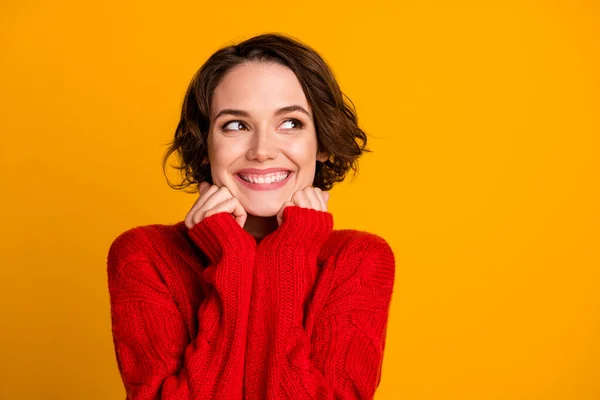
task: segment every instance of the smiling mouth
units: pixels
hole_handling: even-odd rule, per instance
[[[267,191],[280,189],[286,185],[294,173],[293,171],[280,171],[275,173],[263,174],[255,174],[237,173],[234,175],[235,179],[248,189],[260,191]]]
[[[282,171],[282,172],[266,174],[248,174],[240,173],[236,175],[246,182],[256,184],[269,184],[278,183],[283,181],[287,179],[287,177],[292,173],[289,171]]]

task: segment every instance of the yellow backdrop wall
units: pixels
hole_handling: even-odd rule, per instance
[[[112,399],[125,398],[113,351],[105,267],[108,246],[120,232],[137,225],[181,221],[196,197],[167,187],[159,162],[176,125],[185,89],[194,72],[215,49],[263,32],[287,32],[317,49],[331,65],[344,91],[353,100],[373,153],[362,158],[358,176],[332,189],[330,206],[337,228],[354,228],[378,233],[389,241],[396,253],[397,273],[382,380],[376,399],[546,399],[583,400],[600,399],[600,243],[600,48],[600,7],[597,1],[530,2],[526,1],[372,1],[366,2],[314,1],[124,2],[112,1],[4,2],[0,7],[0,106],[1,252],[0,399]]]

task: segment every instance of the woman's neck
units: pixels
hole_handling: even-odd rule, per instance
[[[259,241],[271,232],[275,231],[278,227],[277,216],[267,217],[261,217],[247,214],[247,218],[244,225],[244,229]]]

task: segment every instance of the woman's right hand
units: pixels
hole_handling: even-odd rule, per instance
[[[215,185],[211,185],[207,182],[201,182],[199,186],[199,196],[185,218],[185,225],[190,229],[204,219],[214,214],[221,212],[227,212],[231,214],[243,229],[247,216],[246,210],[242,206],[238,199],[232,196],[230,192],[225,186],[219,187]]]

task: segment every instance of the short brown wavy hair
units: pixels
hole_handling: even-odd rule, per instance
[[[348,171],[352,168],[355,176],[358,171],[357,159],[365,152],[371,152],[366,148],[367,136],[363,130],[359,128],[354,104],[341,90],[331,70],[321,56],[310,47],[287,35],[276,33],[266,33],[248,39],[238,44],[224,47],[212,54],[196,73],[188,86],[183,102],[180,120],[174,134],[174,138],[163,157],[163,172],[166,178],[165,166],[170,155],[176,152],[180,160],[180,165],[170,165],[179,170],[183,179],[182,183],[174,185],[167,179],[169,186],[176,189],[184,189],[195,184],[195,189],[191,193],[197,192],[199,183],[203,181],[213,184],[209,165],[202,163],[208,152],[207,141],[210,127],[211,101],[215,89],[228,71],[241,64],[252,61],[278,63],[291,69],[298,78],[313,112],[318,145],[318,152],[328,154],[330,158],[324,162],[317,161],[315,177],[312,185],[323,190],[330,190],[335,183],[343,181]]]

